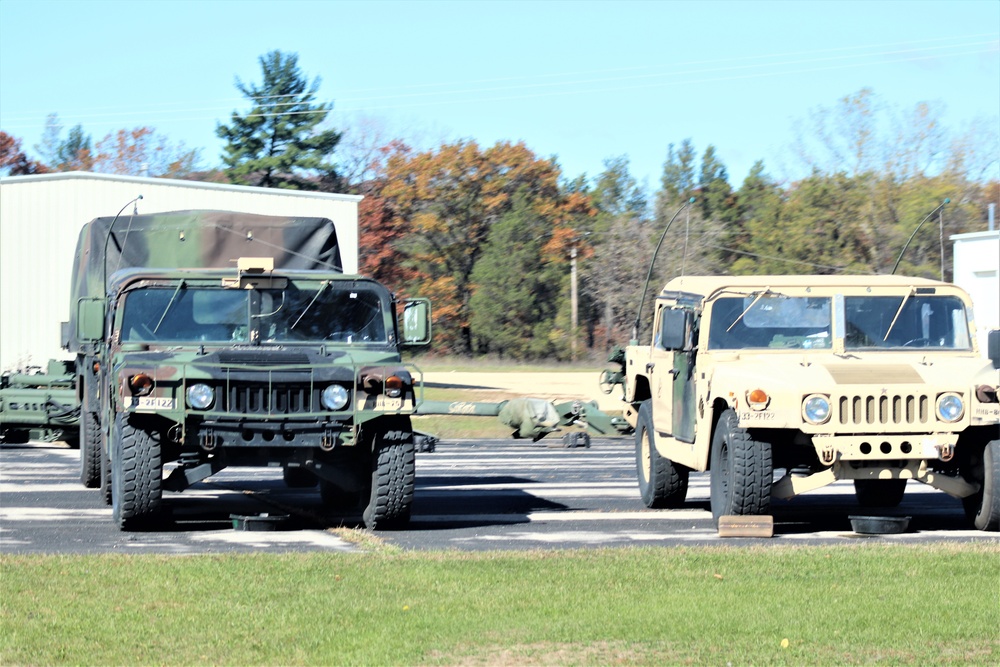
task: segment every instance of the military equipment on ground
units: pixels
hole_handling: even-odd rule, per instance
[[[0,439],[7,443],[23,443],[31,439],[47,442],[64,441],[72,447],[78,446],[78,434],[79,406],[74,388],[74,375],[72,362],[50,360],[44,374],[41,368],[30,368],[21,373],[5,373],[0,376]]]
[[[998,332],[991,332],[991,362],[977,348],[971,301],[963,290],[945,282],[897,276],[791,276],[683,277],[669,281],[654,301],[652,335],[646,345],[634,340],[615,357],[622,371],[604,371],[603,384],[623,386],[626,418],[634,428],[640,494],[647,507],[676,507],[685,501],[690,471],[710,471],[712,517],[769,515],[772,497],[787,499],[841,480],[853,480],[858,502],[865,507],[891,507],[900,503],[908,480],[920,481],[962,500],[971,522],[983,531],[1000,529],[1000,364],[996,350]]]

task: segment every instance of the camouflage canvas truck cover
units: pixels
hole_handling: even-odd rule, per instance
[[[908,479],[923,482],[961,499],[972,522],[980,529],[997,530],[1000,525],[1000,417],[998,360],[987,361],[977,349],[970,298],[960,288],[943,282],[894,276],[767,276],[759,277],[684,277],[670,281],[657,297],[650,345],[632,343],[621,356],[627,418],[635,428],[637,469],[642,500],[649,507],[675,507],[686,498],[689,471],[710,471],[712,516],[770,514],[771,497],[788,498],[842,480],[853,480],[858,501],[865,506],[893,506],[901,502]]]
[[[414,375],[399,362],[403,342],[396,319],[397,302],[385,287],[370,279],[341,273],[334,224],[327,219],[285,218],[223,212],[186,211],[111,220],[96,219],[81,230],[68,331],[70,348],[77,353],[82,405],[81,475],[85,485],[100,485],[116,522],[123,530],[151,525],[161,512],[163,490],[181,491],[230,465],[281,466],[289,486],[318,486],[325,506],[333,511],[360,512],[369,527],[384,527],[408,520],[414,481],[414,446],[409,417],[414,405]],[[429,311],[426,302],[407,302],[404,318],[412,342],[425,342],[429,333]]]

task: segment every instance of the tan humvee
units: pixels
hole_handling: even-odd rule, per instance
[[[753,277],[683,277],[670,281],[655,300],[652,340],[650,345],[630,344],[624,355],[625,417],[635,429],[639,490],[647,507],[675,507],[685,499],[689,470],[710,471],[712,516],[770,514],[770,497],[789,498],[843,479],[852,479],[861,505],[892,507],[901,501],[907,480],[918,480],[963,500],[968,514],[979,529],[996,530],[1000,527],[1000,360],[986,360],[977,348],[970,298],[962,289],[948,283],[896,276],[762,276]]]

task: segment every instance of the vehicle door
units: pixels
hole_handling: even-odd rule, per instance
[[[653,402],[653,424],[657,432],[671,434],[675,439],[690,443],[694,441],[695,421],[695,392],[694,379],[698,317],[693,309],[664,303],[657,311],[656,328],[649,369]]]

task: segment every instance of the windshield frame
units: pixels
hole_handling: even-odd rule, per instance
[[[114,320],[116,339],[121,343],[172,347],[192,345],[228,346],[233,345],[265,345],[288,346],[316,344],[383,347],[395,344],[396,337],[392,297],[380,284],[366,279],[343,280],[291,279],[283,289],[268,286],[254,289],[236,289],[224,286],[217,280],[179,278],[175,279],[140,280],[126,286],[119,292]],[[365,301],[370,317],[365,323],[373,334],[365,338],[347,335],[321,337],[315,334],[320,324],[310,319],[310,315],[322,315],[322,311],[309,312],[322,305],[324,291],[330,298],[357,294],[356,301]],[[296,324],[295,330],[306,331],[311,323],[313,333],[302,336],[270,336],[267,319],[279,311],[290,318],[286,325]],[[208,298],[222,309],[218,318],[204,310],[196,311],[193,305],[196,294],[229,295],[242,298]],[[153,290],[159,292],[141,314],[131,310],[137,304],[133,300]],[[246,304],[246,311],[236,316],[227,315],[224,308],[228,307],[231,314],[241,300]],[[144,318],[150,323],[141,334],[135,324]],[[355,321],[351,320],[341,327],[341,332],[350,332]],[[298,300],[287,297],[294,293],[303,295]],[[154,325],[162,330],[153,333]],[[227,327],[224,333],[220,325]]]
[[[702,327],[699,349],[717,353],[740,352],[764,353],[785,351],[806,352],[832,352],[839,355],[878,352],[923,353],[927,352],[969,354],[977,349],[970,300],[960,288],[942,283],[927,285],[926,281],[907,286],[895,285],[847,286],[811,286],[804,284],[793,289],[787,285],[721,288],[712,293],[703,305],[704,314],[712,320]],[[832,318],[828,345],[800,347],[795,337],[773,345],[768,341],[741,347],[716,344],[711,335],[720,328],[742,327],[742,321],[753,311],[748,305],[756,299],[775,296],[802,298],[826,297],[832,301]],[[869,298],[884,299],[892,303],[879,333],[880,341],[885,340],[885,344],[861,345],[851,338],[849,323],[852,318],[848,304],[853,308],[855,301]],[[895,339],[906,330],[908,317],[914,317],[912,309],[928,305],[945,304],[938,314],[942,320],[933,319],[931,330],[939,332],[932,342]],[[719,302],[734,297],[744,300],[743,305],[732,312],[724,312]],[[725,323],[715,323],[721,318]]]

